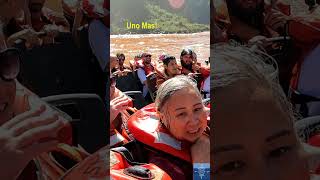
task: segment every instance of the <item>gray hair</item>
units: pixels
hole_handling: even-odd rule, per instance
[[[211,73],[211,93],[218,89],[228,86],[240,80],[250,79],[254,80],[261,85],[270,89],[273,96],[276,101],[278,101],[281,107],[285,113],[288,113],[289,117],[292,121],[295,121],[297,115],[293,109],[291,104],[284,93],[279,83],[278,78],[278,67],[276,61],[270,56],[263,52],[258,50],[242,46],[223,43],[224,44],[216,44],[212,46],[211,52],[213,55],[213,62]]]
[[[157,91],[157,95],[155,101],[155,105],[157,109],[157,111],[161,111],[163,107],[173,94],[178,91],[184,88],[187,88],[192,87],[201,98],[201,95],[197,87],[197,85],[190,77],[183,75],[179,75],[177,76],[176,76],[167,80],[161,84]]]

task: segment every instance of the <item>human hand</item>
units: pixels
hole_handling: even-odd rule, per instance
[[[57,137],[58,131],[65,125],[59,118],[57,114],[51,113],[47,113],[44,115],[46,108],[44,105],[36,109],[28,111],[17,116],[5,123],[0,127],[0,156],[1,160],[0,165],[6,168],[0,172],[0,179],[12,179],[17,176],[18,176],[21,171],[27,165],[30,160],[44,152],[47,152],[54,149],[58,143]]]
[[[113,121],[121,111],[125,110],[129,107],[132,102],[132,100],[124,94],[117,97],[110,101],[110,123],[114,122]]]
[[[125,74],[126,76],[129,72],[133,72],[132,71],[128,69],[124,69],[123,71]]]
[[[30,27],[27,28],[23,30],[13,34],[9,37],[7,41],[10,47],[11,46],[15,43],[16,40],[20,39],[25,40],[25,44],[28,49],[30,49],[34,47],[35,46],[40,46],[42,44],[42,40],[38,37],[41,33],[35,31]]]
[[[71,180],[78,179],[76,180],[100,179],[109,179],[110,173],[109,162],[110,164],[110,149],[109,145],[108,145],[99,150],[82,161],[75,166],[66,173],[61,179],[66,180]]]
[[[44,31],[42,32],[45,32],[47,36],[54,37],[58,36],[60,31],[60,27],[54,24],[47,24],[49,25],[45,25],[42,30]]]
[[[258,35],[259,36],[255,36],[248,41],[248,45],[253,48],[256,48],[264,50],[265,49],[269,46],[272,45],[272,42],[267,41],[268,38],[264,36]]]
[[[200,66],[196,63],[193,63],[192,66],[193,71],[199,71],[200,70]]]
[[[275,9],[269,9],[271,10],[266,13],[264,20],[265,25],[273,30],[278,32],[283,30],[287,21],[289,20],[289,17],[279,11]]]
[[[210,163],[210,140],[208,136],[204,135],[202,135],[191,147],[191,152],[192,162],[195,163]]]

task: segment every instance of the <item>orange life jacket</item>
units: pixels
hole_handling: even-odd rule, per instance
[[[155,165],[153,164],[146,164],[136,163],[130,162],[130,155],[115,151],[116,150],[111,150],[110,153],[110,177],[115,180],[128,180],[143,179],[147,180],[148,179],[171,180],[171,177],[165,172]]]
[[[145,75],[148,75],[154,71],[155,69],[155,67],[154,69],[155,65],[152,61],[150,66],[145,66],[143,62],[143,60],[139,60],[134,62],[137,69],[140,68],[141,68],[145,71]]]
[[[130,117],[128,121],[128,128],[130,132],[136,140],[142,143],[155,149],[174,156],[191,163],[190,144],[178,140],[170,134],[168,130],[162,126],[162,125],[156,112],[155,105],[151,104],[141,109]]]
[[[110,137],[110,147],[115,147],[123,145],[127,143],[128,143],[128,142],[127,138],[126,138],[115,129],[114,128],[111,132]]]
[[[311,139],[308,140],[308,144],[309,144],[316,147],[320,147],[320,135],[318,134],[316,135],[315,135],[309,138]],[[320,166],[318,166],[318,167],[315,171],[314,173],[320,175]]]

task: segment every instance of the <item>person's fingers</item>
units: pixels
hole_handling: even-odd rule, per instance
[[[264,23],[267,24],[268,24],[268,23],[270,20],[271,13],[266,13],[264,19]]]
[[[26,33],[28,34],[25,34],[25,38],[30,41],[31,41],[37,37],[38,37],[37,33],[33,31],[32,32],[31,30]]]
[[[116,105],[116,109],[120,111],[127,109],[129,107],[128,104],[129,106],[129,101],[122,101],[124,102],[120,102],[120,103]]]
[[[257,45],[262,44],[266,41],[266,37],[264,36],[256,36],[252,38],[248,41],[248,44],[252,46],[252,45],[257,44]]]
[[[33,36],[32,38],[31,36],[30,42],[31,44],[36,45],[40,45],[41,43],[41,39],[37,37],[39,36]]]
[[[276,9],[271,9],[268,11],[266,12],[271,15],[276,14],[280,15],[278,14],[283,15],[284,15],[282,12]]]
[[[59,142],[56,140],[51,140],[46,142],[34,144],[25,148],[23,148],[24,153],[28,156],[29,156],[30,160],[41,154],[45,152],[48,152],[54,150],[58,146]]]
[[[261,44],[261,46],[262,50],[266,50],[272,46],[274,44],[271,42],[265,42]]]
[[[25,29],[14,34],[11,36],[15,36],[21,39],[28,39],[30,33],[30,29],[28,28],[29,29]]]
[[[112,100],[113,102],[117,101],[125,96],[126,95],[122,94],[116,97]]]
[[[270,12],[266,13],[266,15],[264,19],[265,19],[265,24],[270,24],[270,22],[274,21],[272,20],[278,17],[283,17],[283,14],[278,12],[278,11],[273,10]]]
[[[128,105],[130,101],[128,98],[125,98],[120,101],[114,104],[116,108],[117,107],[128,106]]]
[[[18,148],[22,148],[39,141],[46,139],[56,139],[58,131],[63,127],[64,123],[60,120],[59,120],[47,125],[31,129],[25,132],[18,137],[17,138],[17,144]]]
[[[21,32],[23,34],[21,35],[29,36],[31,36],[29,35],[33,32],[31,27],[27,27],[29,28],[25,29]]]
[[[37,127],[47,125],[54,122],[58,120],[58,115],[56,114],[51,114],[53,115],[48,115],[40,116],[28,119],[19,123],[10,130],[12,131],[14,136],[18,136],[26,131],[30,129],[37,128]]]
[[[10,133],[7,132],[10,132],[2,128],[0,128],[0,146],[2,146],[6,144],[10,141],[11,136]]]
[[[274,11],[270,13],[270,19],[273,19],[279,17],[283,17],[283,14],[277,11]]]
[[[193,67],[195,69],[199,69],[200,67],[196,64],[194,64]]]
[[[277,12],[275,12],[268,16],[267,20],[265,22],[267,25],[272,26],[272,24],[274,24],[280,21],[285,22],[287,19],[287,17],[281,13]]]
[[[269,25],[271,25],[278,22],[285,22],[286,20],[286,18],[284,17],[279,16],[277,17],[272,18]]]
[[[274,17],[271,15],[270,14],[266,20],[265,19],[265,24],[270,26],[270,23],[271,25],[274,20]]]
[[[38,116],[46,110],[46,107],[43,105],[41,105],[38,109],[34,109],[18,115],[16,116],[12,119],[2,125],[3,128],[8,129],[12,128],[14,126],[20,122],[25,120],[25,119]]]
[[[279,21],[278,21],[272,24],[271,27],[275,30],[276,30],[281,27],[284,27],[285,23],[285,21],[281,20]]]
[[[105,147],[101,149],[97,152],[90,156],[80,163],[77,169],[82,172],[86,172],[92,175],[93,172],[97,172],[92,170],[96,169],[94,168],[100,167],[103,169],[100,169],[98,173],[100,175],[98,176],[103,175],[103,177],[109,173],[109,172],[106,165],[109,160],[109,152],[110,148],[109,146],[105,146]],[[97,176],[97,174],[93,175],[95,176]]]
[[[125,95],[121,95],[119,98],[115,98],[113,101],[113,105],[114,103],[115,105],[121,102],[128,100],[128,99]]]
[[[56,165],[54,163],[51,159],[49,155],[46,153],[42,154],[36,159],[40,162],[40,164],[42,169],[45,174],[47,179],[49,180],[53,180],[58,179],[64,174],[63,170]]]
[[[262,41],[266,41],[267,38],[264,36],[259,36],[257,39],[257,41],[264,42]]]
[[[129,99],[123,99],[123,100],[116,102],[118,103],[113,103],[112,105],[115,110],[120,111],[122,109],[127,108],[130,103],[131,100]]]

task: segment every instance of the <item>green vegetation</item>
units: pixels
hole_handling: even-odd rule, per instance
[[[154,30],[153,32],[170,33],[191,33],[205,31],[209,31],[209,25],[199,24],[195,23],[191,23],[187,18],[171,13],[163,9],[156,5],[147,4],[146,7],[149,11],[150,15],[150,19],[149,22],[153,22],[157,24],[158,24],[159,28]]]
[[[135,0],[135,4],[130,1],[122,1],[120,4],[119,0],[116,2],[113,0],[111,2],[112,9],[111,16],[111,34],[124,34],[157,33],[192,33],[196,32],[209,31],[209,22],[206,24],[200,24],[198,20],[198,22],[193,22],[192,19],[188,18],[187,15],[182,12],[174,12],[173,10],[167,9],[162,5],[157,4],[157,1],[149,0]],[[142,22],[146,22],[150,23],[157,24],[157,27],[153,29],[142,29],[140,26],[140,29],[133,29],[127,28],[127,22],[137,23],[141,25]],[[196,17],[202,21],[204,16]],[[197,11],[199,12],[199,14],[204,12]]]

